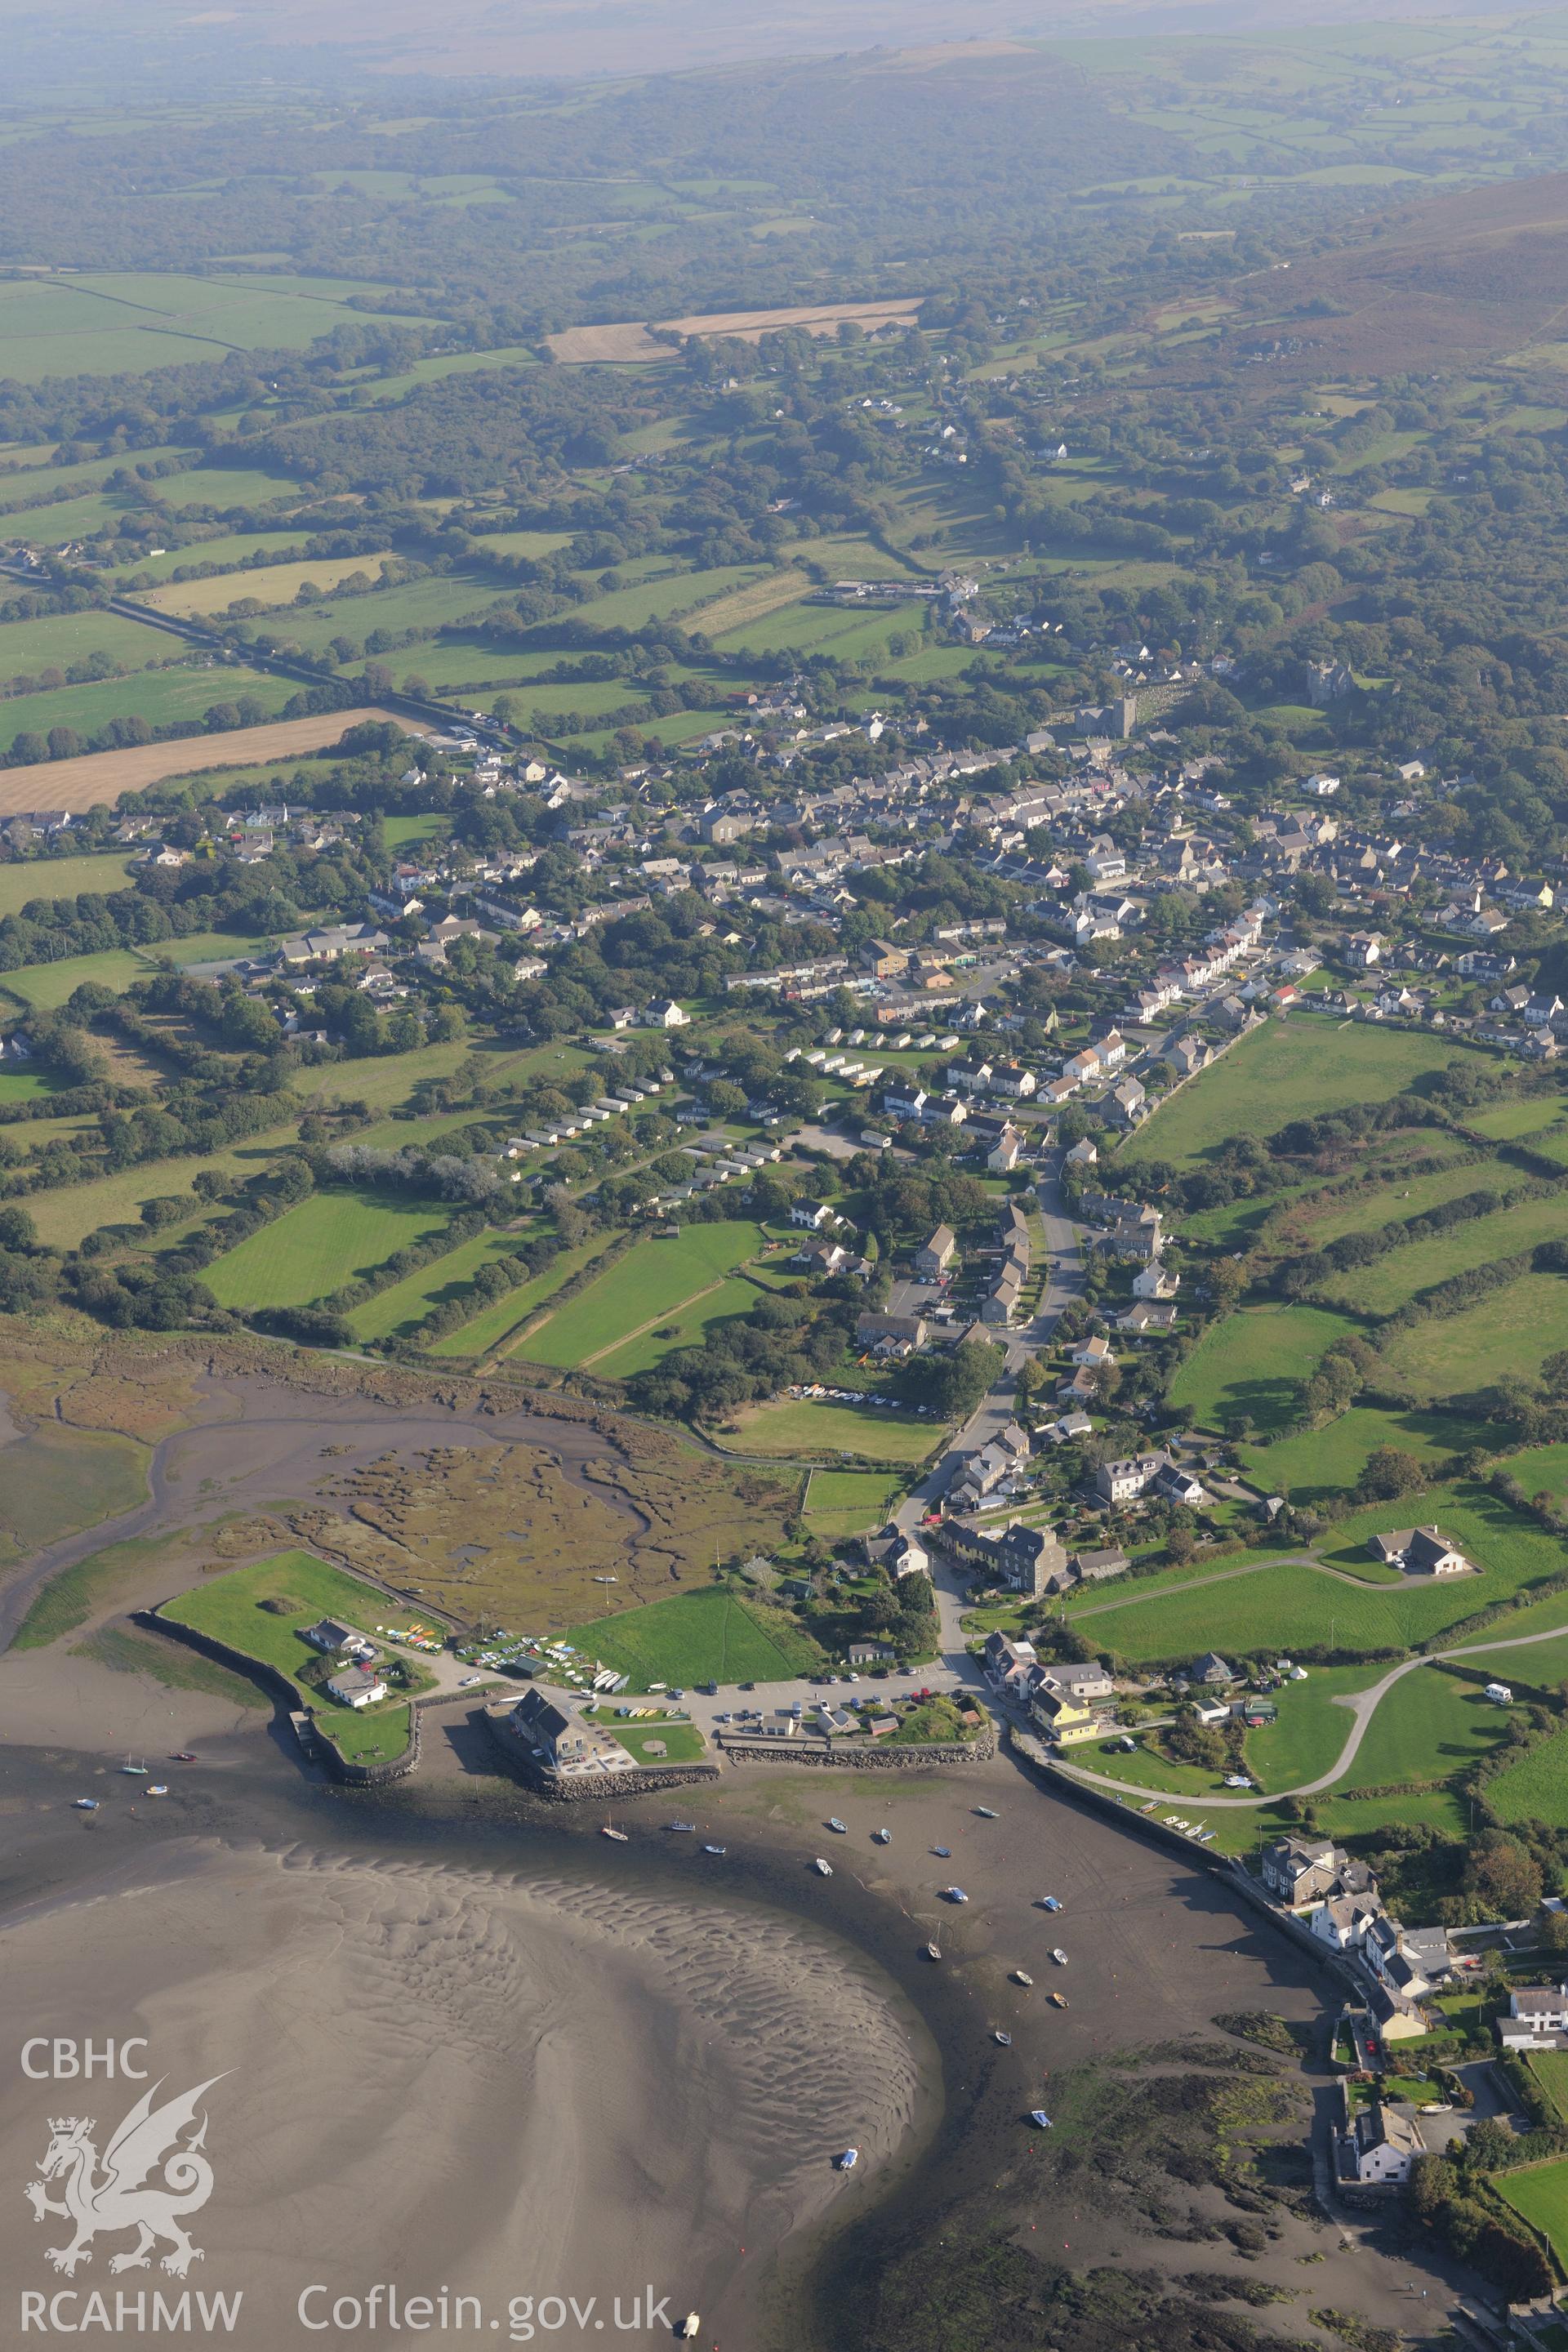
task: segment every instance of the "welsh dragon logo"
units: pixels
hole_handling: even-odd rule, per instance
[[[55,2214],[73,2222],[76,2234],[68,2244],[46,2250],[48,2262],[69,2275],[90,2259],[94,2237],[135,2230],[136,2245],[110,2258],[110,2273],[149,2267],[153,2248],[166,2241],[172,2250],[162,2257],[163,2271],[182,2277],[203,2252],[192,2243],[182,2221],[205,2204],[214,2186],[214,2173],[204,2149],[206,2124],[205,2111],[191,2138],[180,2137],[195,2123],[203,2097],[221,2074],[153,2109],[161,2082],[152,2084],[121,2122],[100,2157],[91,2136],[97,2126],[92,2117],[51,2118],[49,2142],[36,2179],[24,2190],[37,2221]],[[46,2183],[60,2182],[64,2199],[50,2199]]]

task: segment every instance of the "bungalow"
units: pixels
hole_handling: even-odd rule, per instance
[[[375,1645],[361,1632],[340,1621],[325,1618],[314,1625],[302,1631],[301,1638],[324,1655],[342,1654],[362,1663],[376,1656]]]
[[[326,1688],[333,1698],[357,1711],[380,1701],[388,1696],[388,1686],[380,1677],[356,1664],[348,1666],[328,1680]]]
[[[956,1240],[952,1230],[945,1224],[940,1224],[926,1242],[914,1252],[914,1265],[916,1273],[925,1280],[936,1280],[948,1269],[956,1255]]]
[[[1374,1557],[1388,1565],[1396,1566],[1405,1573],[1441,1576],[1476,1572],[1473,1563],[1447,1541],[1435,1526],[1391,1530],[1372,1538],[1369,1548]]]
[[[883,1352],[905,1352],[922,1348],[926,1342],[929,1327],[920,1315],[908,1316],[866,1311],[858,1315],[856,1329],[857,1345]]]
[[[1075,1581],[1091,1581],[1121,1574],[1131,1568],[1131,1557],[1118,1547],[1077,1551],[1068,1558],[1068,1569]]]
[[[875,1640],[862,1640],[850,1643],[847,1653],[847,1660],[852,1666],[882,1664],[891,1663],[896,1659],[897,1652],[891,1644]]]
[[[1177,1318],[1177,1309],[1173,1304],[1152,1305],[1141,1301],[1116,1318],[1116,1328],[1136,1338],[1168,1334],[1174,1328]]]

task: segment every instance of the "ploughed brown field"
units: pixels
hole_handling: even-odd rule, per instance
[[[390,720],[410,732],[416,731],[410,721],[375,705],[271,723],[215,736],[208,734],[0,771],[0,816],[39,808],[81,812],[168,778],[225,767],[239,767],[317,751],[338,741],[347,729],[369,720]]]
[[[661,322],[662,331],[683,337],[724,335],[749,341],[790,327],[799,327],[815,335],[828,335],[843,321],[857,323],[868,332],[886,325],[912,323],[920,307],[920,297],[890,301],[831,304],[695,315]],[[660,340],[641,321],[575,327],[545,339],[558,361],[567,362],[625,362],[672,358],[677,346]]]

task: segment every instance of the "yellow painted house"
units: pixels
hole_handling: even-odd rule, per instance
[[[1037,1691],[1032,1702],[1032,1713],[1044,1734],[1064,1747],[1094,1738],[1101,1734],[1104,1722],[1104,1708],[1082,1699],[1047,1688]]]

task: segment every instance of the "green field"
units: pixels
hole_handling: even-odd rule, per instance
[[[46,735],[56,727],[71,728],[88,740],[117,718],[141,717],[155,729],[201,720],[208,709],[244,696],[255,698],[270,716],[279,710],[297,688],[289,680],[236,664],[222,665],[180,660],[172,667],[139,670],[130,677],[35,693],[0,706],[0,748],[11,745],[20,733]],[[47,763],[38,763],[37,800],[47,804]],[[166,653],[167,640],[157,639],[148,631],[148,657]],[[213,760],[222,759],[222,736],[214,734]]]
[[[765,1623],[746,1601],[719,1588],[707,1588],[576,1628],[562,1638],[581,1652],[629,1676],[632,1690],[645,1692],[651,1681],[684,1687],[710,1680],[725,1683],[791,1680],[815,1670],[822,1662],[816,1644],[784,1621]]]
[[[640,1764],[656,1765],[694,1762],[703,1758],[707,1744],[703,1733],[695,1724],[679,1722],[633,1724],[616,1721],[612,1709],[598,1711],[595,1717]],[[662,1752],[649,1753],[652,1747],[662,1748]]]
[[[167,659],[172,647],[141,623],[112,613],[92,610],[53,614],[30,620],[0,624],[0,681],[53,667],[63,669],[99,652],[128,669],[140,670],[151,662]],[[18,724],[26,725],[26,711],[31,697],[15,698],[15,715]]]
[[[0,917],[18,913],[32,901],[74,897],[82,894],[110,894],[125,888],[128,857],[123,851],[73,857],[42,859],[0,865]]]
[[[1439,1635],[1475,1611],[1559,1570],[1559,1549],[1552,1538],[1476,1484],[1430,1489],[1419,1498],[1419,1517],[1442,1528],[1484,1571],[1480,1576],[1414,1584],[1354,1586],[1307,1566],[1284,1564],[1243,1576],[1220,1575],[1191,1587],[1091,1612],[1092,1637],[1131,1660],[1182,1659],[1212,1647],[1225,1654],[1331,1645],[1361,1651],[1410,1646]],[[1410,1522],[1414,1506],[1407,1496],[1401,1505],[1381,1505],[1347,1518],[1331,1530],[1324,1545],[1324,1561],[1357,1575],[1368,1562],[1365,1548],[1370,1534]]]
[[[816,1469],[809,1474],[802,1514],[811,1532],[829,1541],[878,1528],[885,1523],[902,1489],[884,1473]]]
[[[1524,2063],[1555,2112],[1560,2126],[1568,2127],[1568,2053],[1551,2050],[1526,2053]]]
[[[622,1346],[595,1359],[594,1369],[601,1377],[624,1379],[654,1367],[675,1349],[701,1346],[711,1330],[721,1323],[745,1313],[757,1303],[759,1293],[755,1286],[742,1276],[732,1276],[684,1306],[674,1309],[658,1324]]]
[[[406,1701],[395,1697],[356,1713],[298,1679],[315,1654],[301,1639],[302,1629],[331,1614],[372,1635],[390,1607],[383,1594],[306,1551],[290,1550],[245,1567],[229,1570],[162,1605],[157,1614],[206,1634],[283,1674],[294,1685],[300,1706],[315,1711],[319,1727],[350,1760],[400,1754],[410,1738],[410,1711]],[[276,1598],[298,1604],[276,1614],[263,1604]]]
[[[1491,1751],[1506,1738],[1512,1714],[1485,1699],[1479,1685],[1442,1670],[1423,1668],[1400,1679],[1382,1699],[1343,1784],[1346,1793],[1405,1780],[1443,1780]]]
[[[280,1143],[296,1139],[298,1128],[288,1124],[231,1148],[203,1156],[194,1154],[148,1162],[89,1181],[33,1195],[28,1203],[39,1241],[53,1248],[75,1248],[85,1234],[103,1225],[137,1222],[144,1203],[153,1198],[188,1193],[197,1167],[237,1178],[257,1175]],[[193,1195],[191,1204],[193,1216],[199,1213],[199,1205]]]
[[[1455,1451],[1496,1441],[1487,1423],[1448,1412],[1428,1412],[1356,1406],[1338,1415],[1324,1426],[1277,1441],[1270,1445],[1239,1447],[1249,1478],[1271,1493],[1280,1493],[1308,1503],[1343,1494],[1354,1486],[1373,1452],[1387,1445],[1411,1454],[1427,1468],[1446,1463]]]
[[[612,1236],[597,1234],[558,1255],[543,1273],[491,1304],[468,1321],[435,1341],[428,1351],[432,1356],[464,1357],[478,1355],[496,1347],[606,1247]]]
[[[27,384],[53,376],[139,373],[192,362],[210,362],[225,350],[300,349],[356,315],[346,307],[348,296],[360,291],[384,298],[385,290],[345,280],[276,278],[258,274],[185,277],[158,272],[73,273],[68,278],[36,278],[0,285],[0,370]]]
[[[1568,1215],[1568,1205],[1561,1196],[1547,1195],[1450,1228],[1448,1232],[1397,1248],[1373,1264],[1329,1279],[1321,1287],[1321,1295],[1331,1303],[1340,1303],[1373,1317],[1390,1314],[1422,1291],[1458,1274],[1562,1236]]]
[[[614,1350],[622,1356],[640,1354],[621,1344],[719,1284],[762,1245],[763,1231],[752,1222],[728,1221],[684,1226],[678,1238],[642,1240],[530,1336],[524,1351],[529,1360],[562,1367],[599,1364]],[[658,1344],[647,1360],[655,1360],[672,1341]],[[733,1294],[746,1286],[727,1284]],[[640,1358],[626,1368],[639,1369]]]
[[[1276,1723],[1247,1731],[1244,1747],[1248,1769],[1262,1790],[1280,1792],[1317,1780],[1331,1769],[1352,1728],[1352,1716],[1338,1700],[1364,1689],[1388,1670],[1383,1664],[1362,1664],[1331,1668],[1311,1667],[1306,1683],[1288,1683],[1272,1694],[1279,1711]]]
[[[733,1453],[786,1456],[857,1455],[877,1461],[913,1465],[926,1461],[947,1434],[946,1425],[908,1414],[829,1402],[800,1400],[767,1403],[747,1410],[739,1424],[721,1435],[718,1442]]]
[[[1356,1025],[1335,1025],[1320,1017],[1294,1015],[1288,1021],[1270,1021],[1242,1040],[1211,1068],[1184,1087],[1137,1130],[1121,1156],[1133,1160],[1153,1158],[1190,1167],[1231,1135],[1266,1137],[1305,1113],[1317,1115],[1355,1104],[1382,1101],[1405,1090],[1415,1079],[1453,1062],[1462,1050],[1417,1035]]]
[[[1558,1276],[1531,1274],[1488,1296],[1458,1317],[1436,1318],[1396,1336],[1384,1351],[1391,1369],[1417,1393],[1426,1398],[1479,1391],[1509,1372],[1535,1376],[1546,1356],[1568,1346],[1568,1284]]]
[[[382,1292],[347,1318],[355,1339],[378,1340],[418,1322],[451,1291],[470,1282],[479,1268],[507,1255],[514,1236],[489,1231],[464,1244]]]
[[[55,962],[21,967],[0,973],[0,988],[36,1011],[51,1010],[65,1003],[78,986],[94,981],[121,993],[132,980],[147,975],[152,967],[126,950],[111,949],[97,953],[62,959]]]
[[[1565,1727],[1489,1780],[1486,1791],[1489,1807],[1503,1822],[1540,1820],[1555,1828],[1568,1828],[1568,1730]],[[1510,1654],[1504,1653],[1498,1657],[1497,1672],[1506,1677],[1511,1667]],[[1528,1652],[1514,1654],[1528,1657]]]
[[[1568,2268],[1568,2160],[1561,2160],[1542,2166],[1498,2175],[1494,2185],[1508,2203],[1549,2239],[1559,2263]]]
[[[313,1195],[212,1263],[202,1278],[220,1304],[237,1310],[301,1306],[324,1297],[352,1278],[374,1270],[398,1249],[416,1244],[444,1230],[450,1213],[443,1209],[404,1206],[363,1191],[331,1192]]]
[[[1484,1188],[1495,1188],[1500,1175],[1511,1179],[1511,1172],[1468,1160],[1405,1179],[1397,1166],[1391,1167],[1386,1181],[1342,1196],[1328,1198],[1315,1207],[1308,1206],[1293,1223],[1300,1229],[1306,1245],[1317,1250],[1349,1234],[1372,1231],[1392,1221],[1408,1219],[1447,1202]],[[1418,1146],[1424,1154],[1430,1147],[1424,1134]],[[1433,1139],[1440,1150],[1447,1139]]]
[[[1357,1328],[1346,1318],[1327,1310],[1304,1305],[1271,1305],[1237,1311],[1212,1325],[1172,1381],[1170,1402],[1200,1424],[1216,1429],[1243,1415],[1266,1434],[1282,1426],[1294,1409],[1297,1383],[1308,1378],[1330,1346]]]

